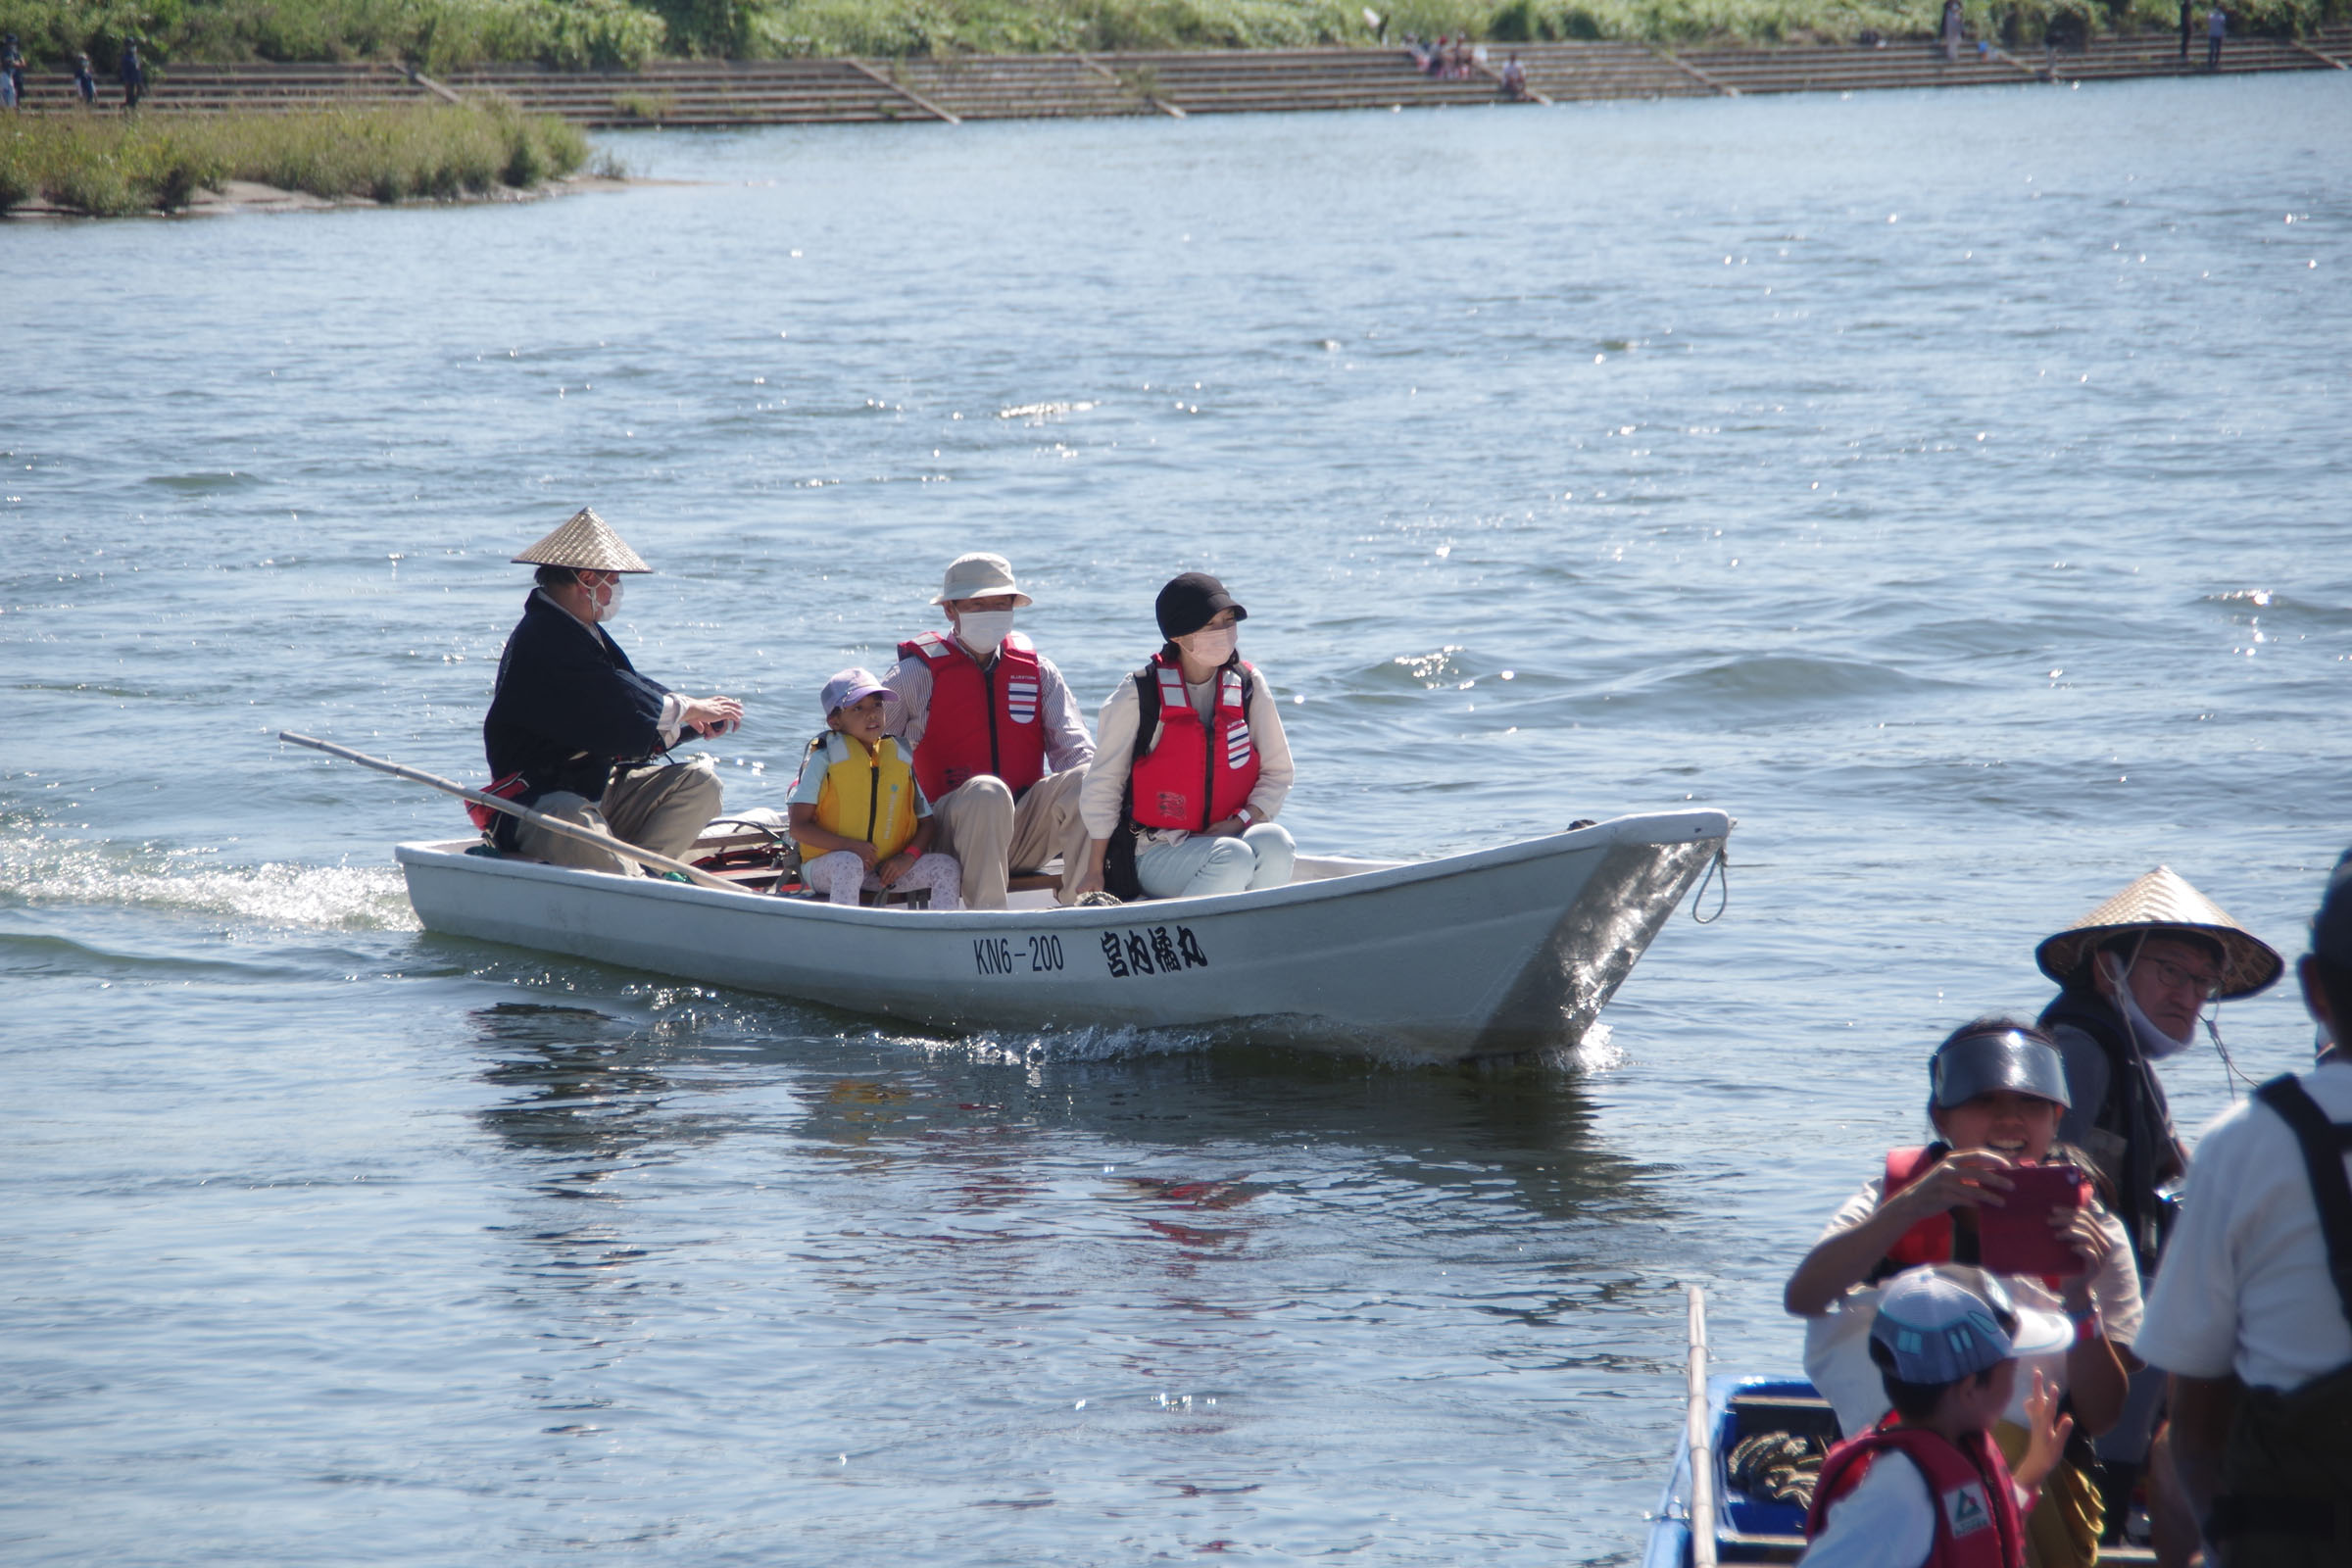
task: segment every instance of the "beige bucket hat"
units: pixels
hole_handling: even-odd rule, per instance
[[[957,558],[947,568],[941,592],[931,603],[940,604],[947,601],[988,597],[1008,593],[1014,597],[1016,608],[1030,606],[1034,601],[1018,589],[1010,564],[1004,556],[983,552],[967,554]]]
[[[515,564],[543,564],[620,573],[650,573],[653,569],[591,509],[584,507],[566,522],[513,559]]]
[[[2161,864],[2036,948],[2036,959],[2042,973],[2064,985],[2091,951],[2111,937],[2135,932],[2186,931],[2215,941],[2225,955],[2220,994],[2223,999],[2244,998],[2264,990],[2278,978],[2284,967],[2281,956],[2239,924],[2176,872]]]

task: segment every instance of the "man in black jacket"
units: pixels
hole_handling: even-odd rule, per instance
[[[494,697],[484,722],[484,741],[495,791],[545,813],[581,823],[673,858],[685,853],[721,807],[721,788],[708,757],[684,763],[656,760],[687,732],[711,737],[734,729],[743,706],[731,697],[689,698],[640,674],[601,624],[619,609],[622,575],[651,570],[593,511],[584,508],[563,526],[514,560],[537,565],[536,585],[502,655]],[[499,848],[557,863],[625,875],[639,870],[634,861],[502,814],[494,829]]]

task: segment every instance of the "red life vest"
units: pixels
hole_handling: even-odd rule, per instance
[[[921,657],[933,679],[925,728],[912,756],[913,770],[926,798],[934,803],[972,778],[986,773],[1000,779],[1018,797],[1046,773],[1046,740],[1042,712],[1041,662],[1028,638],[1017,632],[1007,634],[986,669],[950,634],[931,630],[898,646],[900,658]]]
[[[1896,1240],[1886,1255],[1897,1270],[1952,1260],[1954,1221],[1949,1209],[1921,1220]],[[1886,1154],[1881,1202],[1886,1201],[1926,1174],[1947,1152],[1942,1145],[1895,1149]]]
[[[2023,1568],[2026,1559],[2023,1522],[2009,1469],[1986,1432],[1966,1433],[1959,1447],[1927,1429],[1902,1425],[1897,1414],[1890,1412],[1871,1432],[1839,1444],[1825,1458],[1805,1525],[1806,1539],[1813,1540],[1824,1530],[1832,1504],[1854,1491],[1881,1453],[1897,1452],[1914,1464],[1925,1479],[1936,1512],[1934,1543],[1923,1568]]]
[[[1156,654],[1144,673],[1154,677],[1158,697],[1157,737],[1148,753],[1139,751],[1132,765],[1132,821],[1145,828],[1198,831],[1233,815],[1248,801],[1260,773],[1260,761],[1250,732],[1247,709],[1249,663],[1234,659],[1219,671],[1212,724],[1204,724],[1186,693],[1181,664]]]

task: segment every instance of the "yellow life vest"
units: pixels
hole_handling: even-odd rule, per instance
[[[821,738],[805,765],[822,765],[825,769],[815,812],[816,825],[834,834],[874,843],[878,861],[897,854],[912,839],[917,825],[914,774],[894,737],[884,736],[872,754],[837,730]]]

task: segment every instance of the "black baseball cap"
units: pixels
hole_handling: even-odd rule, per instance
[[[1231,608],[1237,620],[1247,618],[1248,611],[1233,599],[1217,578],[1201,572],[1186,572],[1170,580],[1160,591],[1155,602],[1155,615],[1162,637],[1171,640],[1200,630],[1221,611]]]

